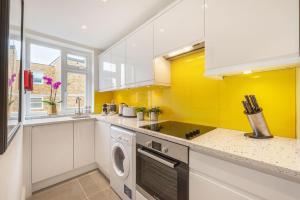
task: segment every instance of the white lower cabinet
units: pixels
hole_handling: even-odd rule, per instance
[[[44,125],[40,126],[36,126],[32,128],[32,184],[54,176],[62,174],[73,169],[73,123],[62,123],[60,124]]]
[[[109,177],[110,156],[110,124],[108,123],[103,122],[99,121],[96,121],[95,124],[95,159],[101,171],[108,177]]]
[[[95,147],[94,149],[94,135],[95,137],[94,130],[94,124],[95,124],[94,120],[84,120],[80,121],[74,122],[74,168],[77,168],[85,166],[94,163],[95,159],[94,154]]]
[[[208,155],[193,151],[190,151],[190,171],[189,182],[190,192],[189,190],[190,200],[269,200],[300,200],[300,184],[295,182],[284,179],[236,164],[213,157]]]
[[[196,173],[190,172],[189,175],[189,185],[190,195],[189,199],[192,200],[218,200],[222,199],[227,200],[245,200],[254,199],[250,197],[248,197],[240,192],[213,180]]]

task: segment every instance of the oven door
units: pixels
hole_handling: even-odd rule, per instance
[[[184,163],[170,158],[160,154],[154,151],[141,146],[137,144],[136,163],[136,168],[137,172],[136,177],[137,190],[142,194],[148,199],[163,200],[188,200],[188,165]]]

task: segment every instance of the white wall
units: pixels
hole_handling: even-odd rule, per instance
[[[0,200],[21,200],[22,192],[22,170],[23,164],[22,166],[23,158],[22,160],[23,154],[23,131],[21,127],[20,129],[6,151],[3,155],[0,155]]]

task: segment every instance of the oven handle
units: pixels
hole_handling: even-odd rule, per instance
[[[142,154],[148,157],[161,163],[171,168],[175,168],[175,165],[177,164],[173,163],[172,163],[156,156],[150,153],[139,148],[138,147],[137,151]]]

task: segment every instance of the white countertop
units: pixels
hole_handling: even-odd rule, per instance
[[[268,139],[258,140],[244,137],[244,132],[219,128],[198,137],[192,140],[186,140],[140,128],[139,127],[153,122],[146,121],[138,122],[136,118],[123,118],[116,115],[110,116],[92,115],[90,119],[94,119],[102,121],[139,132],[157,137],[188,146],[193,150],[198,152],[207,154],[242,165],[290,180],[295,181],[300,183],[300,142],[294,139],[275,137],[272,139]],[[24,125],[29,126],[52,123],[56,123],[70,121],[83,120],[81,119],[74,119],[70,117],[63,117],[59,118],[53,118],[25,121]]]

